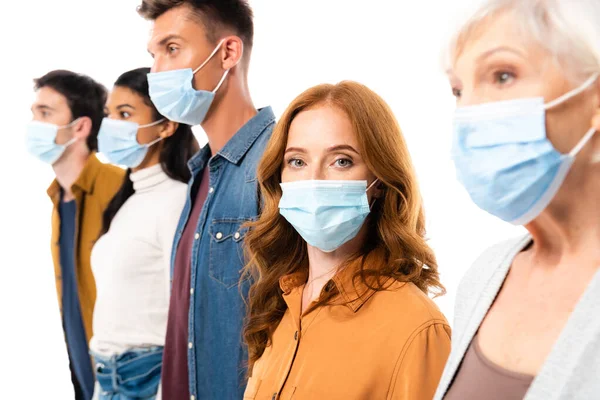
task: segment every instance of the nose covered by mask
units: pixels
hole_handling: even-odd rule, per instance
[[[199,90],[193,88],[193,81],[194,75],[204,67],[220,49],[225,40],[222,40],[208,57],[197,69],[193,70],[190,68],[152,73],[148,73],[149,93],[152,101],[160,113],[170,120],[181,123],[187,124],[192,126],[201,124],[209,110],[217,91],[221,86],[228,74],[229,70],[225,71],[221,79],[216,87],[213,91]]]
[[[559,105],[583,92],[596,82],[599,75],[595,75],[574,90],[545,105],[543,98],[528,98],[482,104],[473,106],[460,107],[455,111],[452,156],[456,168],[457,178],[466,189],[474,203],[482,209],[507,222],[517,225],[527,224],[534,219],[547,207],[562,185],[573,163],[576,156],[595,133],[595,129],[590,129],[568,155],[559,153],[548,139],[546,132],[546,111]]]
[[[135,168],[140,165],[146,156],[149,148],[155,144],[162,140],[162,136],[146,144],[140,144],[137,139],[137,130],[157,125],[164,121],[164,118],[149,124],[143,125],[128,121],[104,118],[98,136],[98,141],[99,151],[106,156],[110,163],[117,165],[122,165],[131,168]]]
[[[280,214],[289,222],[308,244],[325,252],[332,252],[347,242],[356,237],[370,211],[367,193],[378,180],[377,179],[368,186],[366,181],[340,180],[313,180],[281,183],[283,193],[279,205]]]
[[[37,121],[32,121],[28,123],[26,131],[26,145],[28,152],[43,162],[51,165],[56,162],[70,145],[74,143],[77,139],[73,138],[61,145],[56,143],[57,132],[61,129],[66,129],[71,127],[76,124],[79,119],[77,119],[63,126]]]

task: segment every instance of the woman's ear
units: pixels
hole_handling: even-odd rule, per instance
[[[592,144],[596,145],[593,151],[592,161],[591,162],[595,164],[600,162],[600,150],[599,146],[600,142],[600,139],[596,139],[596,141],[592,141]],[[596,131],[596,136],[600,135],[600,109],[598,109],[594,115],[592,119],[592,126]]]
[[[379,183],[376,187],[376,192],[375,190],[374,196],[379,199],[383,197],[385,190],[385,186],[383,183]]]
[[[373,192],[373,197],[377,199],[383,197],[385,186],[385,185],[383,182],[379,181],[373,186],[372,190]]]
[[[592,127],[596,129],[597,132],[600,131],[600,109],[598,110],[597,110],[593,118],[592,119]]]
[[[179,123],[168,120],[166,120],[161,124],[159,125],[160,129],[159,132],[159,136],[164,139],[169,137],[173,135],[176,131],[178,128]]]

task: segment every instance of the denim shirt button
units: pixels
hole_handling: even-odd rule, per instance
[[[240,233],[238,232],[237,231],[234,235],[234,239],[237,240],[240,238]]]
[[[200,238],[200,234],[198,233],[196,233],[194,237],[195,237],[195,240],[198,240]]]
[[[194,343],[190,342],[188,344],[189,349],[192,349],[193,348],[193,344]]]
[[[190,398],[190,400],[195,400],[195,396],[193,395],[191,395]]]
[[[216,239],[218,240],[222,239],[223,235],[221,232],[218,232],[216,235]]]
[[[213,193],[214,192],[214,188],[212,187],[209,188],[209,193]]]

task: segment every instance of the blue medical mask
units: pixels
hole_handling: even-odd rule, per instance
[[[77,139],[73,138],[64,144],[60,145],[56,143],[56,137],[59,129],[64,129],[72,127],[79,119],[79,118],[64,126],[36,121],[32,121],[28,123],[26,131],[26,145],[28,152],[43,162],[52,165],[58,160],[69,146],[74,143]]]
[[[491,214],[515,225],[527,224],[534,219],[547,207],[558,191],[566,177],[576,156],[595,133],[595,129],[591,128],[569,154],[560,154],[546,137],[546,111],[566,101],[588,89],[597,79],[599,75],[594,75],[578,88],[545,105],[543,98],[529,98],[489,103],[458,108],[455,113],[452,156],[455,164],[458,179],[465,188],[476,205]]]
[[[283,192],[279,205],[280,214],[290,223],[308,244],[325,252],[332,252],[347,242],[356,237],[370,211],[367,192],[378,181],[377,179],[367,188],[367,181],[337,180],[315,180],[288,182],[280,184]]]
[[[193,89],[193,77],[200,70],[210,61],[220,48],[224,41],[223,39],[217,46],[206,60],[196,69],[192,71],[191,68],[151,73],[147,75],[149,86],[149,93],[152,101],[160,113],[172,121],[187,124],[192,126],[201,124],[204,120],[213,101],[216,93],[224,81],[228,74],[229,70],[226,70],[217,86],[213,91],[197,90]]]
[[[134,168],[140,165],[146,156],[149,148],[155,144],[162,140],[162,136],[147,144],[140,144],[137,140],[137,133],[139,129],[150,127],[162,123],[165,119],[161,119],[152,123],[141,126],[134,122],[104,118],[98,136],[98,141],[99,151],[106,156],[110,163],[125,166],[129,168]]]

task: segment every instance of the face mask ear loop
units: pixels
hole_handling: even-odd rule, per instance
[[[57,129],[57,130],[69,128],[75,125],[81,118],[82,117],[80,117],[67,124],[62,126],[58,126]]]
[[[212,58],[217,52],[220,48],[223,43],[224,43],[225,39],[222,39],[212,52],[206,60],[197,68],[193,71],[193,74],[195,74],[205,66]]]
[[[380,180],[377,178],[367,187],[366,192],[367,192]],[[372,210],[373,206],[377,200],[377,199],[375,196],[372,201],[369,205],[369,209]]]
[[[224,81],[228,74],[230,70],[226,70],[223,76],[219,82],[217,86],[213,91],[215,94],[220,87]]]
[[[61,129],[64,129],[69,128],[76,124],[79,120],[81,118],[78,118],[66,125],[58,127],[57,131]],[[77,141],[77,138],[74,137],[68,141],[64,144],[62,145],[65,149]]]
[[[368,192],[379,180],[379,178],[377,178],[367,187],[366,192]]]
[[[137,128],[140,129],[150,127],[157,125],[166,120],[166,118],[163,118],[159,120],[152,123],[140,126]],[[163,139],[164,138],[160,137],[149,143],[145,144],[146,148],[147,146],[148,148],[157,143]]]
[[[77,141],[77,138],[73,138],[71,139],[62,146],[66,149],[71,145]]]
[[[596,132],[596,128],[590,128],[590,130],[588,130],[584,136],[576,146],[569,152],[569,156],[574,157],[576,156],[589,141]]]
[[[599,73],[596,73],[583,83],[582,85],[575,89],[546,104],[545,104],[543,109],[548,110],[558,105],[563,103],[585,91],[597,80],[600,75]]]
[[[162,118],[162,119],[156,121],[148,124],[139,126],[138,129],[140,129],[154,126],[159,124],[166,120],[166,118]]]
[[[148,148],[152,146],[162,140],[164,139],[161,137],[160,137],[156,139],[151,142],[150,142],[146,144],[145,143],[145,147],[149,147]]]

